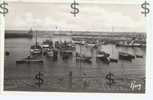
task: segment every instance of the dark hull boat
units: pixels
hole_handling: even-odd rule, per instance
[[[104,57],[97,58],[99,59],[105,63],[108,64],[110,63],[110,61],[109,57],[104,56]]]
[[[59,52],[62,54],[72,55],[73,54],[73,50],[67,50],[65,49],[64,51],[64,49]]]
[[[26,59],[22,60],[17,60],[16,63],[18,64],[22,64],[26,63],[24,64],[37,63],[43,63],[43,60],[34,60],[30,59],[32,60],[28,59],[24,60]]]
[[[136,57],[131,54],[123,52],[119,52],[119,59],[125,60],[129,60],[130,61]]]
[[[70,58],[71,56],[72,58],[72,52],[67,51],[63,51],[59,53],[61,54],[63,60],[66,60]]]
[[[77,56],[76,59],[76,61],[80,61],[89,63],[93,62],[91,60],[92,57],[79,56]]]
[[[118,61],[118,60],[114,58],[110,58],[110,62],[112,62],[117,63]]]
[[[103,52],[99,52],[96,57],[96,59],[98,59],[102,61],[107,64],[111,63],[110,62],[110,59],[109,58],[110,54]]]
[[[26,57],[28,58],[24,58],[20,60],[18,60],[17,59],[16,64],[24,64],[37,63],[43,63],[43,60],[41,59],[35,59],[31,56]]]
[[[143,58],[143,55],[138,55],[137,53],[136,58]]]

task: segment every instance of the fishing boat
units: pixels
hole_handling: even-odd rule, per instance
[[[42,52],[42,47],[38,44],[37,39],[37,31],[36,34],[35,44],[30,47],[30,53],[33,54],[41,54]]]
[[[42,53],[42,49],[41,46],[37,45],[32,45],[30,48],[30,53],[33,54],[41,54]]]
[[[119,52],[119,59],[125,60],[129,60],[130,61],[136,57],[131,54],[123,52]]]
[[[32,59],[34,60],[26,59],[24,60],[17,60],[16,63],[19,64],[23,64],[26,63],[24,64],[37,63],[43,63],[43,60],[36,60]]]
[[[48,44],[44,42],[44,43],[41,44],[41,47],[44,48],[49,48],[49,44]]]
[[[76,53],[76,61],[82,61],[87,62],[91,62],[91,58],[93,57],[87,56],[82,54]]]
[[[135,40],[131,40],[130,42],[126,41],[121,41],[115,45],[118,47],[142,47],[142,44],[135,42]]]
[[[136,54],[136,58],[143,58],[143,55]]]
[[[109,57],[110,55],[110,54],[103,51],[99,51],[96,56],[98,58],[103,58],[105,55],[105,57]]]
[[[93,43],[87,43],[84,45],[91,47],[95,47],[97,45]]]
[[[110,58],[110,62],[114,62],[117,63],[118,61],[118,59],[112,58]]]
[[[60,53],[63,54],[72,55],[73,51],[71,50],[61,50]]]
[[[42,42],[41,47],[44,48],[48,48],[53,47],[53,42],[49,40],[46,40]]]
[[[116,44],[117,47],[142,47],[142,45],[140,44]]]
[[[75,50],[75,47],[71,46],[65,46],[60,49],[60,53],[63,54],[72,55],[74,50]]]
[[[77,61],[90,62],[91,64],[91,59],[92,57],[81,56],[77,56],[76,59]]]
[[[96,58],[97,59],[101,60],[102,61],[107,64],[111,63],[110,62],[110,58],[108,57],[111,55],[103,51],[101,51],[97,53]]]
[[[85,41],[83,40],[73,40],[73,43],[76,44],[81,45],[85,45]]]
[[[104,56],[98,59],[100,59],[100,60],[107,64],[109,64],[111,60],[110,59],[109,57]]]

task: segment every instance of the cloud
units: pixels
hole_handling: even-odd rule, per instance
[[[133,5],[127,5],[101,4],[90,4],[92,3],[86,4],[81,4],[78,6],[80,11],[75,18],[70,12],[74,10],[70,8],[70,4],[68,3],[51,3],[47,4],[47,3],[42,4],[38,3],[13,3],[9,6],[11,10],[7,16],[6,21],[6,25],[7,27],[20,28],[30,29],[32,27],[38,29],[51,30],[55,30],[57,25],[58,29],[65,30],[86,30],[91,31],[89,30],[106,31],[110,31],[113,27],[122,31],[143,31],[144,23],[144,19],[139,15],[138,14],[139,9]],[[14,20],[11,20],[12,16],[14,17]],[[120,28],[124,28],[123,30]]]

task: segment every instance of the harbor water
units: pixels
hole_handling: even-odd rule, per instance
[[[5,56],[4,67],[5,72],[4,73],[4,89],[7,90],[20,91],[24,90],[31,91],[53,91],[51,92],[57,91],[61,92],[62,91],[85,92],[131,92],[130,85],[132,80],[143,84],[143,89],[139,92],[144,92],[145,90],[144,82],[145,80],[145,59],[146,53],[145,48],[135,47],[117,47],[113,44],[109,44],[101,45],[97,48],[100,50],[110,54],[110,58],[111,57],[119,60],[118,61],[117,63],[113,62],[109,64],[106,64],[100,61],[96,61],[95,49],[93,50],[91,46],[76,45],[76,50],[73,52],[78,52],[92,57],[92,63],[80,62],[76,61],[74,56],[66,60],[63,60],[59,55],[57,61],[53,61],[49,58],[42,56],[38,59],[43,59],[44,63],[42,64],[16,64],[16,60],[22,59],[27,57],[29,54],[31,44],[32,46],[35,42],[35,39],[19,38],[7,38],[9,39],[5,39],[5,51],[9,51],[10,55],[9,56]],[[127,52],[134,55],[139,54],[143,56],[143,58],[136,58],[131,61],[120,60],[118,59],[119,51]],[[116,84],[110,88],[105,84],[107,80],[105,78],[106,74],[110,72],[113,73],[115,77]],[[34,86],[34,85],[37,80],[35,80],[35,75],[40,72],[44,74],[43,78],[44,82],[42,86],[38,88]],[[52,41],[71,41],[72,39],[71,37],[63,36],[56,36],[52,38]],[[72,85],[71,89],[69,89],[69,72],[72,72]],[[38,37],[38,42],[40,43],[44,40],[49,38],[47,37]],[[88,83],[88,85],[85,85],[84,81]]]

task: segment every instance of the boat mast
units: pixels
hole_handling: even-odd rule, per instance
[[[37,30],[36,33],[36,42],[35,40],[36,43],[36,47],[37,45]]]
[[[114,31],[114,27],[112,25],[112,34]],[[111,50],[113,56],[113,44],[112,46],[112,52]]]
[[[79,54],[80,58],[79,64],[80,70],[80,81],[82,81],[82,66],[81,61],[81,57],[83,57],[81,53],[82,53],[81,50],[81,45],[79,43],[80,49],[80,56]]]

